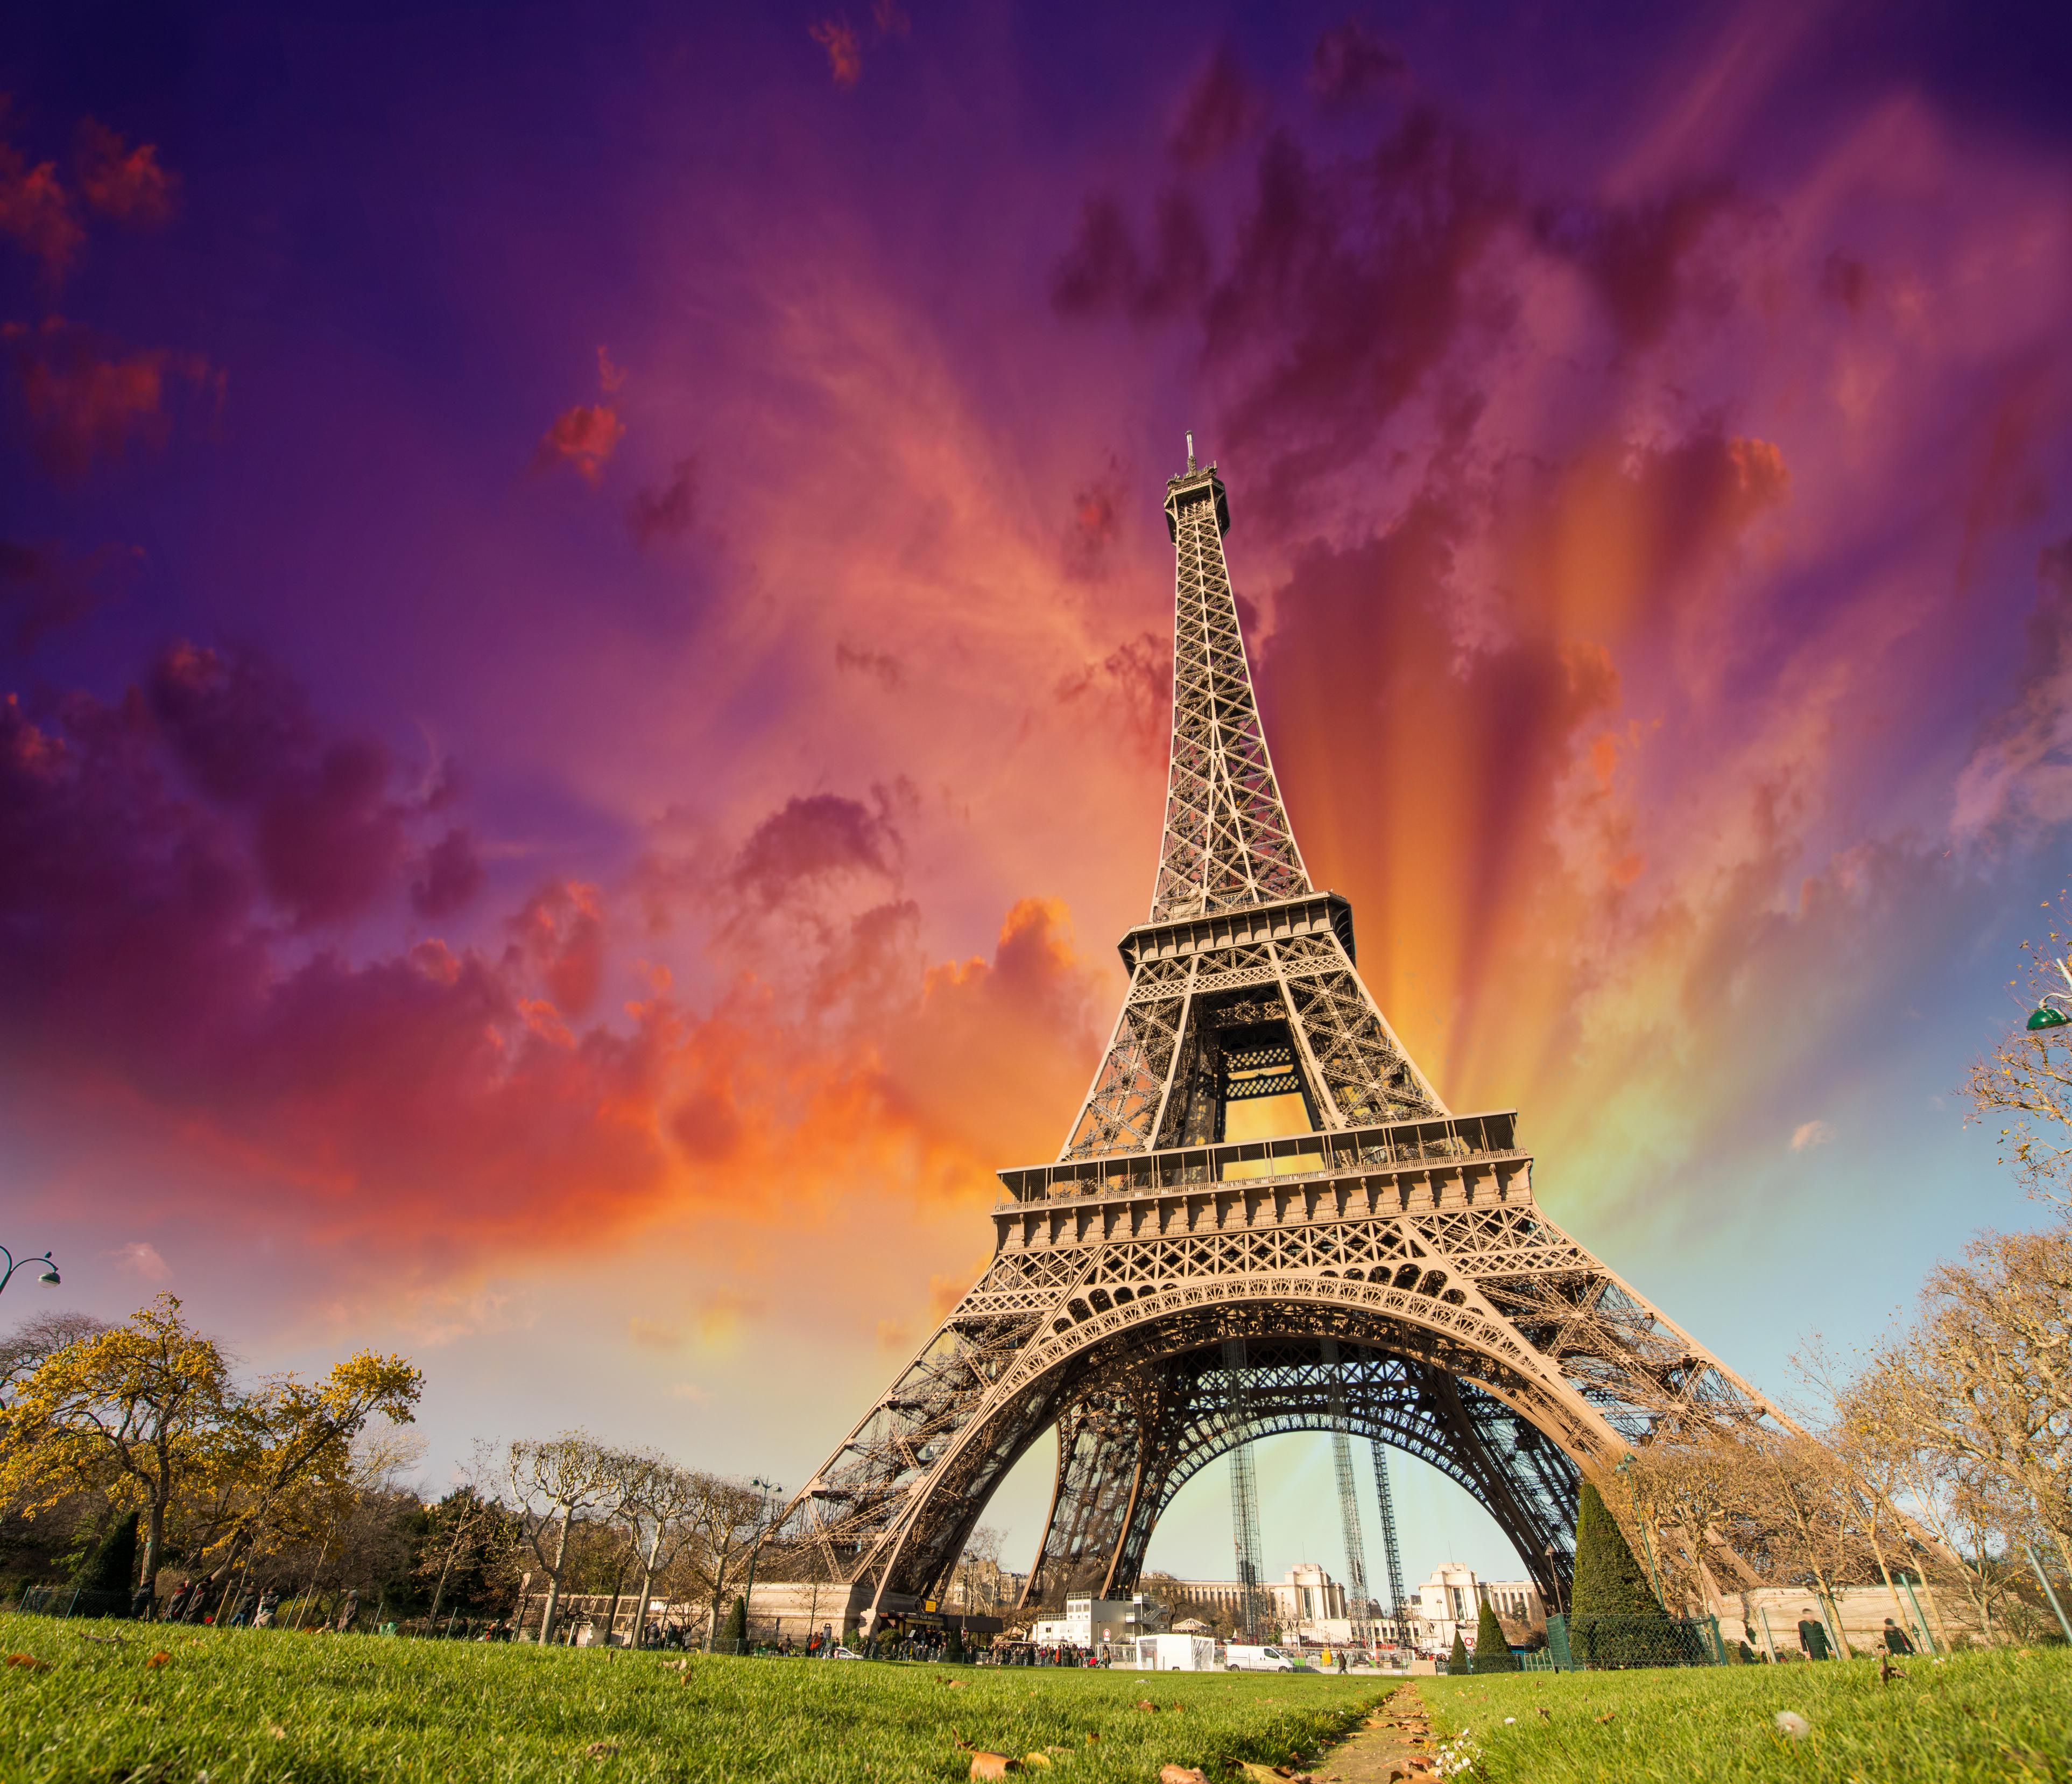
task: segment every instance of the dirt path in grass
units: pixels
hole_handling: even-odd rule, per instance
[[[1313,1765],[1310,1775],[1321,1784],[1394,1784],[1394,1781],[1419,1779],[1434,1776],[1429,1714],[1412,1687],[1407,1683],[1399,1687],[1366,1722],[1360,1732]]]

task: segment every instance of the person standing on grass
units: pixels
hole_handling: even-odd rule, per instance
[[[1824,1661],[1830,1658],[1830,1647],[1825,1628],[1815,1615],[1811,1607],[1805,1607],[1798,1625],[1798,1634],[1801,1646],[1811,1661]]]
[[[1911,1655],[1914,1650],[1910,1639],[1905,1631],[1897,1627],[1892,1618],[1889,1617],[1884,1620],[1883,1638],[1886,1652],[1889,1656]]]
[[[280,1593],[277,1588],[269,1588],[261,1592],[254,1616],[254,1627],[270,1627],[273,1625],[280,1600]]]
[[[194,1591],[191,1580],[183,1580],[169,1600],[162,1613],[162,1620],[169,1623],[177,1623],[183,1620],[189,1601]]]
[[[150,1621],[154,1607],[154,1594],[150,1584],[140,1584],[132,1597],[130,1609],[130,1617],[132,1621]]]
[[[345,1632],[351,1629],[359,1613],[360,1603],[358,1592],[355,1588],[348,1591],[335,1625],[336,1631]]]

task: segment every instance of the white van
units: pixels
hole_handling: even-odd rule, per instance
[[[1135,1667],[1140,1670],[1193,1671],[1214,1670],[1216,1644],[1212,1638],[1185,1634],[1161,1633],[1135,1637]]]
[[[1227,1671],[1249,1670],[1252,1671],[1290,1671],[1295,1670],[1295,1660],[1272,1645],[1254,1645],[1229,1644],[1225,1650],[1225,1667]]]

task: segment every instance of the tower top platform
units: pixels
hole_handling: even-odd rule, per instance
[[[1168,480],[1165,505],[1170,537],[1177,542],[1180,509],[1204,498],[1212,499],[1219,533],[1227,536],[1230,525],[1227,492],[1214,460],[1204,468],[1195,468],[1190,458],[1189,471]]]

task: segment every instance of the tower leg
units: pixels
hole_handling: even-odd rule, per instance
[[[1079,1592],[1101,1597],[1111,1588],[1122,1540],[1142,1484],[1146,1448],[1141,1410],[1125,1393],[1098,1393],[1077,1403],[1059,1423],[1059,1470],[1043,1543],[1022,1597],[1023,1606],[1052,1604]]]

